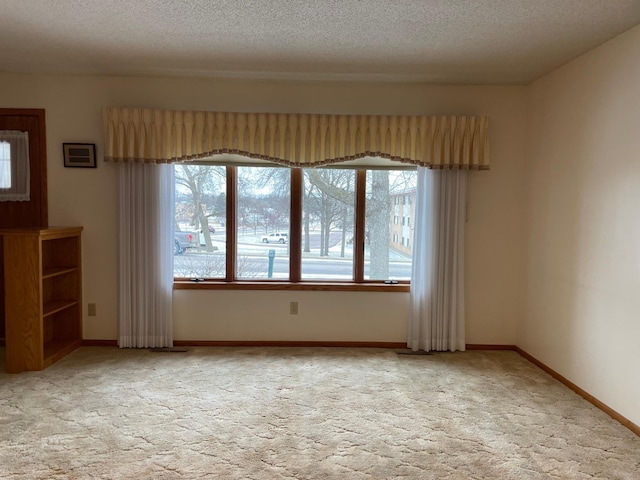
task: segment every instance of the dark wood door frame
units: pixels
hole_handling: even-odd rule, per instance
[[[47,161],[45,113],[45,109],[24,109],[0,108],[0,122],[4,125],[8,125],[10,130],[19,130],[26,129],[31,133],[29,143],[29,153],[32,167],[31,172],[31,181],[32,201],[37,202],[37,206],[15,208],[15,205],[2,208],[2,228],[27,227],[37,227],[44,228],[48,227]],[[0,347],[4,342],[5,333],[4,310],[4,284],[3,245],[2,236],[0,236]],[[33,134],[37,130],[37,137]],[[18,127],[13,129],[12,124]]]

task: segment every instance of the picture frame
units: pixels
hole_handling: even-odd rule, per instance
[[[83,143],[63,143],[63,147],[64,167],[79,168],[97,168],[95,144]]]

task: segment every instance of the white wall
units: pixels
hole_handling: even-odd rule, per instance
[[[253,340],[298,341],[355,341],[359,342],[396,341],[401,342],[406,341],[406,322],[407,294],[376,294],[360,292],[273,291],[267,290],[250,292],[244,291],[188,291],[180,290],[174,296],[174,313],[181,321],[176,321],[174,334],[178,339]],[[299,303],[299,315],[289,315],[289,304],[292,300]]]
[[[525,311],[517,330],[517,345],[635,423],[640,425],[640,386],[637,373],[640,357],[640,64],[640,27],[636,27],[534,83],[531,87],[528,146],[529,151],[526,167],[526,280]]]
[[[522,264],[521,259],[526,87],[457,87],[340,83],[294,83],[175,78],[147,78],[39,76],[0,74],[0,107],[46,108],[50,225],[84,225],[84,303],[97,303],[98,316],[84,318],[84,337],[88,339],[115,339],[117,330],[116,306],[117,166],[102,162],[101,106],[113,106],[238,111],[403,114],[474,114],[491,116],[491,172],[472,172],[469,188],[470,199],[467,250],[467,343],[513,344],[515,340],[515,320],[521,309]],[[175,338],[193,340],[300,340],[405,342],[408,294],[316,292],[185,291],[174,291]],[[62,142],[96,142],[99,160],[98,170],[63,169]],[[289,316],[287,306],[292,299],[300,302],[300,316]]]

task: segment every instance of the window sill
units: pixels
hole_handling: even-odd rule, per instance
[[[175,280],[173,284],[173,290],[270,290],[303,291],[348,291],[371,292],[410,292],[410,287],[409,283],[386,284],[380,283],[358,283],[302,282],[297,283],[289,282],[274,282],[268,281],[254,282],[248,281],[244,282],[204,281],[195,282],[187,280]]]

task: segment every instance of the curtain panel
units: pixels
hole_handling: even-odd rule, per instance
[[[444,170],[434,171],[418,167],[417,195],[415,210],[414,250],[412,268],[410,299],[411,307],[408,329],[408,347],[415,351],[465,351],[464,233],[465,229],[467,178],[468,172],[463,170]]]
[[[132,108],[104,108],[105,161],[131,163],[172,163],[209,157],[219,154],[236,154],[296,167],[320,166],[367,157],[379,157],[434,169],[489,169],[488,117],[466,116],[407,116],[250,113],[184,111]]]
[[[119,234],[119,321],[118,344],[121,348],[127,347],[148,348],[173,346],[172,323],[173,252],[174,186],[173,169],[170,165],[121,164],[119,168],[120,197],[119,210],[120,229]]]

